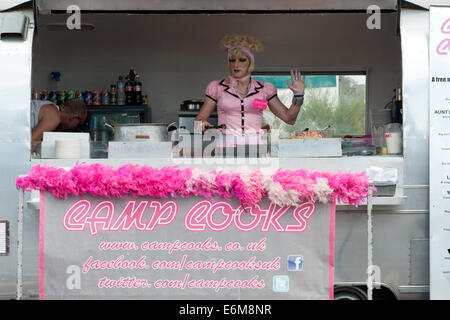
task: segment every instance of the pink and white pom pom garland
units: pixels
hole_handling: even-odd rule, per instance
[[[88,165],[82,163],[69,170],[54,167],[47,165],[39,165],[33,166],[29,174],[16,180],[16,187],[27,191],[34,190],[47,191],[57,198],[65,198],[69,195],[90,195],[96,197],[115,197],[122,198],[126,196],[160,198],[198,196],[209,198],[218,197],[229,199],[235,196],[243,206],[255,206],[262,198],[267,197],[273,203],[279,206],[296,206],[305,201],[317,201],[325,203],[329,202],[333,199],[346,204],[355,205],[361,204],[368,195],[369,180],[365,173],[355,174],[340,171],[336,173],[304,170],[285,170],[261,169],[249,167],[243,167],[235,169],[217,169],[209,171],[197,168],[191,168],[181,169],[176,166],[166,167],[159,169],[148,166],[126,164],[117,168],[99,163]]]

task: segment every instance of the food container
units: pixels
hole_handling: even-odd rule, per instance
[[[171,128],[176,128],[175,121],[169,124],[163,123],[148,123],[118,124],[117,122],[113,122],[114,125],[111,125],[105,122],[105,126],[109,127],[113,132],[113,141],[143,141],[147,140],[156,141],[168,141],[168,133]]]
[[[390,123],[392,124],[387,124],[385,127],[385,137],[387,149],[388,154],[401,154],[402,152],[402,129],[401,124],[397,123]]]
[[[55,140],[55,158],[60,159],[77,159],[81,158],[81,140],[79,139],[64,139],[60,140]]]
[[[57,132],[44,132],[43,136],[43,140],[41,146],[41,159],[68,158],[90,159],[90,150],[89,133]],[[74,140],[78,140],[78,142],[73,142]],[[73,146],[69,147],[70,143]],[[64,142],[65,139],[68,142]]]
[[[171,158],[172,154],[172,143],[169,141],[158,141],[147,140],[143,141],[110,141],[108,144],[108,159],[137,159],[160,158]]]
[[[392,182],[374,182],[373,184],[376,188],[378,190],[374,191],[373,196],[382,197],[393,197],[395,194],[396,188],[396,184]]]
[[[344,136],[342,143],[344,145],[342,146],[353,147],[372,146],[372,135],[355,136],[349,135]]]
[[[319,130],[319,133],[322,137],[327,138],[333,138],[334,136],[334,129],[326,129],[322,130]]]
[[[278,144],[278,157],[293,158],[316,157],[338,157],[342,156],[341,138],[307,138],[305,139],[279,139]]]

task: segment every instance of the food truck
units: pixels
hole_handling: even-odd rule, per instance
[[[226,32],[248,32],[260,37],[265,50],[257,56],[253,77],[276,84],[280,98],[287,93],[286,80],[291,69],[298,68],[306,77],[305,105],[297,118],[309,120],[294,127],[277,125],[269,113],[266,118],[274,133],[263,157],[259,154],[257,166],[273,165],[282,170],[299,169],[374,173],[396,178],[375,184],[379,196],[358,206],[337,203],[334,251],[334,299],[430,299],[430,210],[437,204],[430,201],[432,161],[444,160],[438,151],[430,148],[429,89],[430,14],[433,8],[446,10],[449,1],[344,0],[340,1],[288,0],[268,1],[103,1],[63,0],[10,1],[0,3],[0,133],[2,179],[0,179],[2,207],[0,214],[0,299],[19,299],[37,299],[39,295],[39,224],[40,196],[34,192],[26,193],[20,203],[15,179],[28,173],[33,166],[46,164],[60,168],[72,168],[78,162],[114,165],[133,164],[162,168],[169,165],[208,167],[213,169],[218,165],[194,160],[202,157],[202,151],[187,149],[180,158],[180,148],[166,136],[144,151],[121,137],[127,137],[126,129],[153,124],[132,135],[151,135],[162,126],[170,137],[169,123],[175,124],[178,140],[182,135],[182,129],[191,129],[209,81],[226,76],[226,59],[218,44],[220,39]],[[78,91],[83,100],[88,90],[96,96],[98,103],[89,102],[87,122],[74,133],[81,139],[74,156],[69,141],[58,147],[60,133],[47,134],[37,150],[32,147],[30,136],[30,103],[44,94]],[[144,100],[139,104],[113,105],[101,102],[100,92],[107,96],[111,85],[116,85],[120,76],[126,77],[130,69],[139,73]],[[349,100],[360,107],[342,109],[342,117],[319,119],[305,114],[310,108],[308,100],[318,102],[314,107],[323,115],[332,114]],[[309,144],[299,144],[306,132],[317,133],[321,139]],[[217,116],[213,112],[210,121],[217,126]],[[368,288],[368,277],[373,281],[373,288]],[[394,143],[392,139],[398,133],[400,138]],[[64,152],[72,153],[69,157],[61,156]],[[115,126],[104,119],[115,121]]]

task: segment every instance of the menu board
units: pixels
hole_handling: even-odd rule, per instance
[[[429,151],[430,215],[430,299],[450,299],[450,7],[430,7],[430,11],[429,80],[429,107],[430,125],[429,140],[430,144]]]
[[[243,208],[237,200],[207,199],[199,197],[160,199],[127,197],[122,199],[69,196],[67,200],[54,198],[50,193],[42,193],[40,219],[40,280],[39,293],[41,299],[157,299],[183,300],[202,299],[252,300],[257,299],[333,299],[334,275],[334,203],[328,204],[305,202],[296,207],[279,207],[264,199],[255,207]]]

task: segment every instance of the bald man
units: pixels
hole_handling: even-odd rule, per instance
[[[43,141],[42,140],[44,132],[59,131],[68,131],[75,128],[86,120],[87,114],[87,109],[84,101],[77,99],[70,99],[58,106],[50,101],[32,100],[31,103],[31,125],[32,133],[31,131],[32,143]]]

